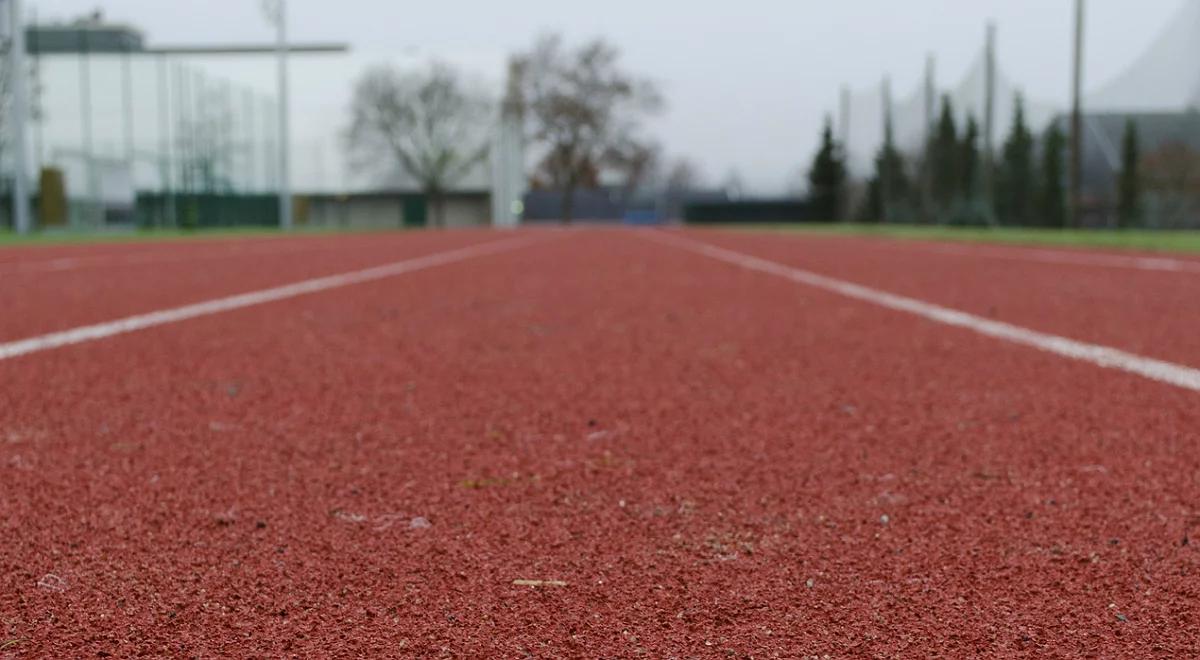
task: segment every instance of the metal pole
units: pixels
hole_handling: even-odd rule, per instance
[[[28,234],[32,228],[27,166],[28,148],[27,122],[28,108],[27,70],[25,66],[26,47],[25,42],[25,28],[19,0],[9,0],[10,19],[9,23],[12,34],[10,41],[10,74],[12,78],[12,123],[14,175],[12,206],[13,223],[18,234]]]
[[[159,97],[158,101],[160,153],[160,167],[163,189],[166,220],[166,224],[170,226],[176,226],[175,203],[173,192],[173,169],[172,146],[170,122],[170,104],[169,73],[167,56],[159,54],[158,59],[158,87]]]
[[[922,165],[922,200],[923,212],[926,216],[925,220],[930,220],[933,208],[933,193],[932,152],[931,148],[934,137],[936,119],[935,62],[934,54],[927,55],[924,85],[924,161]]]
[[[846,164],[850,164],[850,88],[844,85],[841,89],[841,106],[839,110],[841,129],[841,135],[839,141],[841,145],[841,156]],[[851,222],[851,194],[842,194],[840,214],[842,221]]]
[[[293,225],[291,187],[289,167],[290,151],[288,70],[287,53],[287,13],[286,0],[278,0],[277,15],[278,40],[277,44],[278,66],[278,118],[279,182],[279,199],[280,227],[284,230],[290,230]]]
[[[99,185],[94,160],[93,125],[91,92],[90,41],[90,28],[84,25],[81,29],[80,79],[80,96],[83,137],[84,164],[87,182],[87,199],[85,203],[85,210],[89,222],[97,219],[92,212],[100,210],[99,197]]]
[[[177,156],[177,171],[172,173],[172,177],[177,177],[178,189],[185,194],[188,192],[188,180],[187,175],[190,153],[188,149],[188,133],[189,129],[188,120],[187,75],[182,64],[176,62],[173,67],[174,72],[175,100],[175,137]]]
[[[264,185],[264,190],[268,191],[276,189],[275,168],[276,160],[272,143],[270,119],[273,111],[273,105],[269,97],[263,96],[261,101],[262,105],[263,138],[262,143],[262,169]]]
[[[123,132],[125,156],[132,184],[134,179],[135,157],[134,114],[132,60],[131,55],[127,49],[122,55],[122,110],[124,121]],[[136,192],[136,184],[134,186]]]
[[[247,186],[248,192],[257,192],[256,181],[257,177],[255,151],[256,147],[255,134],[255,123],[253,91],[249,88],[244,88],[242,96],[245,128],[245,145],[246,161],[245,165]]]
[[[232,193],[237,192],[234,183],[234,152],[233,119],[231,100],[231,82],[227,79],[221,79],[219,86],[219,108],[220,116],[217,123],[220,128],[215,133],[220,136],[217,141],[220,150],[218,162],[221,164],[222,174],[218,179],[225,179],[220,182],[224,192]]]
[[[890,78],[885,77],[882,84],[883,121],[884,125],[884,142],[881,160],[880,183],[880,192],[882,219],[884,223],[891,222],[892,165],[892,153],[894,149],[893,141],[892,112]]]
[[[1082,68],[1083,40],[1084,0],[1075,0],[1075,18],[1073,58],[1072,107],[1071,119],[1070,154],[1070,221],[1072,226],[1077,227],[1081,226],[1083,213],[1082,204],[1082,83],[1083,73]]]
[[[193,72],[193,83],[190,101],[192,105],[190,110],[192,118],[190,130],[192,145],[193,174],[195,185],[192,191],[202,193],[211,193],[211,145],[208,108],[210,98],[205,87],[206,81],[204,73],[197,68]]]
[[[28,44],[31,58],[31,101],[30,106],[32,114],[31,119],[33,126],[33,145],[34,171],[38,181],[38,192],[40,196],[40,176],[45,160],[43,134],[44,110],[42,103],[42,93],[43,89],[38,32],[34,29],[32,43]],[[30,25],[36,28],[38,24],[36,11],[34,7],[30,7]]]
[[[995,157],[994,150],[995,58],[996,24],[989,21],[986,30],[985,59],[984,117],[983,138],[984,156],[981,171],[983,182],[981,189],[985,216],[989,225],[996,225],[994,197],[994,175]]]

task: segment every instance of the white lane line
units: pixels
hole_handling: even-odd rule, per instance
[[[655,230],[640,235],[711,258],[751,270],[765,273],[883,307],[912,314],[932,321],[973,331],[980,334],[1102,367],[1132,373],[1149,379],[1200,392],[1200,369],[1137,355],[1106,346],[1079,341],[977,316],[969,313],[826,276],[673,234]]]
[[[915,243],[903,247],[910,247],[918,250],[965,257],[982,257],[1056,264],[1064,264],[1137,269],[1141,270],[1175,272],[1200,273],[1200,262],[1164,257],[1103,254],[1096,254],[1035,248],[1004,248],[975,246],[923,244]],[[894,247],[899,244],[893,244],[889,247]]]
[[[855,246],[864,246],[883,251],[929,252],[967,258],[986,258],[1041,263],[1131,269],[1163,272],[1200,274],[1200,260],[1196,260],[1139,254],[1127,255],[1030,247],[986,245],[978,243],[961,242],[957,243],[944,242],[940,243],[872,236],[857,237],[849,236],[830,236],[834,239],[853,241]]]
[[[215,250],[175,251],[142,251],[133,253],[103,254],[91,254],[42,260],[21,260],[0,263],[0,274],[9,273],[19,274],[57,272],[101,266],[131,266],[161,263],[173,264],[199,260],[216,260],[242,257],[286,255],[301,252],[320,252],[345,249],[345,246],[324,244],[320,245],[288,245],[236,246]]]
[[[305,280],[290,284],[127,317],[115,320],[42,335],[0,344],[0,361],[28,354],[132,332],[152,327],[329,290],[382,279],[484,256],[513,250],[547,240],[544,236],[505,239],[404,260],[356,271]]]

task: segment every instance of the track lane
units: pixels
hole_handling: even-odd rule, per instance
[[[834,239],[748,232],[700,230],[683,232],[686,236],[825,275],[1025,327],[1193,367],[1200,367],[1200,304],[1200,276],[1182,272],[1097,267],[978,257],[907,248],[904,243],[861,239]]]
[[[93,246],[96,259],[90,267],[52,271],[25,270],[0,273],[0,331],[0,341],[9,341],[225,296],[378,265],[402,259],[503,238],[504,233],[485,231],[456,231],[452,232],[406,233],[221,241],[216,247],[207,241],[153,246],[128,244],[113,252],[114,246]],[[73,259],[88,259],[87,250],[75,250]]]
[[[518,253],[208,318],[0,364],[6,387],[0,417],[4,536],[0,536],[0,629],[30,655],[287,655],[634,655],[772,654],[1007,656],[1036,654],[1179,655],[1196,646],[1197,601],[1196,501],[1200,501],[1200,418],[1191,393],[1007,345],[652,244],[622,232],[587,232]],[[567,587],[516,587],[521,578],[563,580]]]

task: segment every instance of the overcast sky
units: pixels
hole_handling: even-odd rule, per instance
[[[980,49],[987,19],[998,23],[999,65],[1033,97],[1065,105],[1068,96],[1071,0],[739,0],[613,0],[589,4],[556,0],[336,0],[289,0],[293,36],[295,40],[349,41],[354,56],[298,60],[293,71],[298,159],[328,158],[315,174],[323,176],[341,170],[335,132],[344,122],[351,78],[368,63],[387,59],[412,66],[430,58],[447,59],[498,87],[508,53],[527,46],[541,31],[560,31],[574,41],[602,35],[622,49],[626,66],[660,83],[670,107],[647,128],[671,153],[695,159],[709,179],[717,182],[736,169],[751,190],[764,193],[782,192],[810,160],[822,117],[836,108],[839,86],[868,87],[890,73],[898,96],[918,84],[927,52],[936,55],[939,83],[955,83]],[[256,0],[25,0],[40,20],[68,18],[101,6],[109,19],[132,23],[144,30],[151,44],[268,41],[273,37]],[[1087,87],[1096,87],[1120,71],[1148,45],[1185,0],[1090,0],[1087,23]],[[269,61],[248,65],[224,62],[221,74],[270,90]],[[314,177],[312,163],[300,163],[301,176]]]

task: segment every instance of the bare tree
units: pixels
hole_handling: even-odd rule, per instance
[[[675,160],[668,169],[663,179],[663,209],[667,217],[675,219],[684,219],[686,206],[689,196],[703,184],[702,176],[698,168],[691,160],[682,157]]]
[[[206,193],[229,192],[233,189],[232,162],[236,148],[232,136],[232,111],[218,90],[201,88],[194,92],[197,99],[196,110],[185,120],[179,121],[176,133],[180,142],[179,150],[181,154],[179,165],[185,186],[192,191]]]
[[[680,194],[690,192],[703,185],[701,173],[695,163],[686,158],[678,158],[671,166],[666,175],[665,182],[666,190]]]
[[[390,65],[379,65],[367,71],[356,84],[351,107],[352,119],[345,136],[357,169],[398,168],[420,184],[429,202],[434,226],[444,226],[444,195],[488,155],[488,129],[491,124],[491,103],[485,95],[472,89],[462,81],[457,71],[445,64],[434,63],[424,72],[404,72]]]
[[[569,224],[573,215],[574,196],[578,188],[597,184],[605,168],[619,170],[640,142],[636,135],[639,119],[661,107],[661,99],[654,84],[631,75],[618,66],[619,53],[614,46],[598,39],[572,50],[566,49],[559,35],[542,36],[530,51],[514,56],[510,73],[515,79],[510,86],[518,90],[531,140],[544,150],[534,182],[550,186],[562,192],[562,219]]]
[[[656,144],[628,141],[622,144],[612,146],[605,154],[603,160],[620,178],[622,202],[627,203],[640,187],[656,180],[661,159],[661,150]]]
[[[722,189],[728,198],[735,201],[742,198],[745,191],[745,185],[739,171],[735,168],[730,170],[725,179],[721,185]]]

